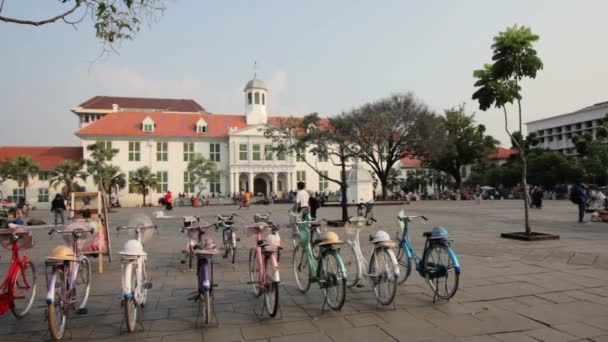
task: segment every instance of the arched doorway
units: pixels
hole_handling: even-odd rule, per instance
[[[257,195],[261,193],[266,196],[268,195],[267,192],[267,181],[262,178],[259,177],[254,180],[254,195]]]

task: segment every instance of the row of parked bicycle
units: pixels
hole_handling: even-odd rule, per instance
[[[370,221],[364,217],[352,217],[345,227],[346,241],[342,241],[336,233],[322,228],[325,220],[312,221],[308,212],[289,212],[293,247],[293,269],[297,286],[300,291],[307,292],[313,282],[318,284],[324,297],[322,311],[326,305],[335,310],[340,310],[344,304],[347,287],[361,286],[362,279],[366,279],[380,305],[390,305],[395,298],[397,285],[405,282],[414,268],[432,288],[434,302],[437,298],[447,300],[456,294],[461,269],[456,255],[450,246],[452,239],[444,228],[437,227],[429,232],[424,232],[425,243],[421,258],[414,252],[409,236],[409,225],[414,219],[428,220],[423,216],[406,216],[402,209],[396,217],[400,228],[393,240],[386,231],[378,231],[368,235],[373,246],[368,260],[363,255],[359,241],[360,229]],[[249,249],[249,282],[254,296],[261,297],[263,307],[259,314],[266,312],[274,318],[279,310],[279,290],[280,286],[279,262],[282,248],[278,225],[272,222],[270,213],[254,215],[254,224],[245,224],[236,214],[217,215],[215,222],[208,222],[199,217],[184,217],[181,231],[187,234],[188,242],[183,262],[196,269],[197,288],[189,299],[198,303],[198,313],[204,325],[210,324],[214,316],[213,305],[215,282],[213,268],[213,256],[219,253],[213,237],[215,231],[221,230],[224,256],[235,263],[239,242],[236,225],[243,228],[255,245]],[[82,241],[94,233],[85,223],[74,222],[61,230],[51,229],[50,234],[61,234],[69,245],[58,246],[45,261],[47,272],[46,317],[51,336],[56,342],[65,336],[68,312],[87,313],[86,306],[91,286],[91,264],[81,248]],[[36,277],[35,266],[27,256],[20,257],[19,251],[33,246],[32,233],[26,227],[14,227],[0,230],[0,241],[5,248],[12,250],[12,259],[7,277],[2,284],[0,298],[0,315],[10,309],[16,317],[24,317],[32,307],[36,291]],[[142,237],[146,231],[158,227],[151,223],[117,227],[117,230],[133,230],[134,238],[127,241],[120,250],[122,271],[122,302],[127,331],[135,331],[138,320],[138,310],[146,305],[148,290],[153,287],[146,269],[147,254],[144,250]]]

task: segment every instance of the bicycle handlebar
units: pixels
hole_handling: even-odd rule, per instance
[[[426,216],[422,215],[418,215],[420,216],[398,216],[398,220],[399,219],[404,222],[409,221],[411,221],[416,218],[420,218],[424,220],[424,221],[428,221],[429,220]]]
[[[207,229],[213,227],[217,229],[218,229],[218,225],[215,223],[210,223],[212,224],[204,225],[199,225],[191,227],[182,227],[182,232],[189,230],[197,229],[198,230]]]
[[[155,225],[151,225],[147,226],[118,226],[116,230],[118,231],[122,229],[147,229],[152,228],[157,229],[159,228]]]
[[[67,231],[62,231],[54,229],[51,229],[51,231],[49,231],[48,235],[52,235],[53,233],[66,234],[73,234],[73,235],[80,232],[84,232],[93,234],[95,229],[93,228],[89,229],[91,230],[87,230],[80,228],[78,228],[73,230]]]

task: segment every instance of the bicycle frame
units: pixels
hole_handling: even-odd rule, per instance
[[[64,311],[74,307],[76,302],[75,295],[75,285],[79,267],[84,257],[82,251],[78,245],[76,238],[73,238],[73,242],[74,260],[72,261],[51,262],[47,261],[47,266],[53,267],[50,279],[47,271],[47,291],[46,304],[53,304],[57,274],[56,270],[59,268],[63,268],[64,272],[67,270],[69,277],[63,279],[68,283],[65,284],[66,292],[62,294],[66,297],[61,299],[61,303],[63,307]],[[85,309],[88,298],[88,293],[86,293],[81,305],[78,309]]]
[[[369,268],[369,262],[365,259],[360,246],[360,230],[363,228],[355,228],[356,230],[355,236],[353,240],[348,239],[346,243],[350,245],[353,249],[355,256],[358,260],[357,264],[358,268],[357,273],[357,279],[361,279],[362,276],[366,276],[371,285],[373,277],[366,273]],[[394,271],[396,276],[398,276],[400,271],[398,265],[396,258],[396,256],[394,260],[394,253],[390,251],[391,260],[395,268]],[[376,246],[375,243],[370,255],[369,259],[371,259],[371,256],[377,252],[382,247]]]
[[[8,304],[7,309],[15,306],[13,302],[15,298],[23,298],[20,296],[15,296],[15,287],[17,278],[19,271],[23,271],[25,264],[30,260],[27,255],[24,255],[22,259],[19,255],[19,248],[16,240],[13,238],[12,244],[11,263],[8,270],[7,275],[0,288],[2,292],[0,296],[2,302]],[[31,285],[27,279],[23,279],[28,289]],[[0,303],[0,310],[2,310],[2,306]],[[1,311],[0,315],[4,313]]]
[[[121,264],[122,270],[123,297],[126,300],[133,298],[137,304],[143,304],[144,290],[145,286],[150,286],[146,283],[145,262],[147,258],[145,255],[123,255]],[[117,230],[124,229],[135,229],[135,240],[142,244],[141,229],[154,228],[158,228],[155,226],[129,228],[131,227],[118,227]],[[136,282],[137,284],[135,289],[131,288],[131,279],[134,266],[136,270]]]
[[[320,266],[322,261],[322,257],[326,255],[329,251],[337,248],[333,246],[320,246],[320,254],[318,259],[315,258],[312,252],[310,237],[311,235],[311,230],[310,223],[306,221],[302,221],[297,223],[301,227],[299,230],[299,237],[297,242],[294,238],[294,245],[298,244],[304,249],[311,272],[311,274],[315,274],[315,281],[319,278],[320,274]],[[338,266],[346,279],[347,275],[345,266],[340,254],[341,253],[336,253],[336,258],[338,262]]]

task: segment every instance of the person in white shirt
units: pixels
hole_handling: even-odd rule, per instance
[[[303,182],[298,182],[297,185],[298,190],[296,195],[296,199],[295,208],[298,212],[302,211],[305,207],[308,211],[309,204],[309,200],[310,196],[308,192],[308,191],[305,190],[305,183]]]

